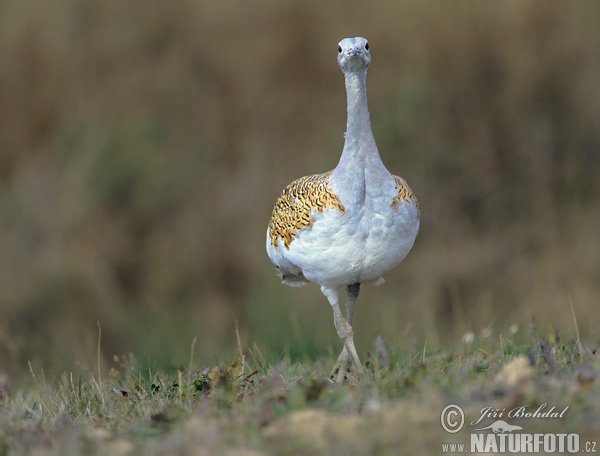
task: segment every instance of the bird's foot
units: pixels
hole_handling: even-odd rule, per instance
[[[337,383],[348,379],[352,374],[351,369],[352,365],[349,354],[345,346],[344,346],[343,350],[339,356],[332,370],[330,375],[330,379],[333,383]]]
[[[343,350],[339,356],[330,374],[330,381],[333,383],[338,383],[344,381],[350,381],[354,384],[356,384],[359,375],[365,373],[359,360],[353,362],[353,358],[345,345]]]

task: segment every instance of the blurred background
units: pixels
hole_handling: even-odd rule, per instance
[[[413,251],[380,287],[364,286],[356,309],[355,332],[359,353],[369,351],[377,333],[394,345],[419,344],[433,351],[459,344],[465,332],[524,335],[533,318],[538,331],[558,329],[573,337],[572,303],[583,339],[598,343],[600,283],[600,4],[593,2],[479,2],[233,1],[150,0],[144,1],[59,0],[0,2],[0,371],[16,377],[34,367],[57,373],[95,365],[99,324],[104,360],[129,352],[158,368],[173,369],[188,363],[192,340],[196,337],[195,363],[231,362],[236,352],[236,319],[243,344],[273,361],[285,353],[297,358],[336,355],[340,349],[329,304],[314,284],[296,290],[280,284],[264,248],[267,222],[280,191],[295,178],[334,169],[342,150],[346,116],[343,76],[336,62],[338,40],[348,36],[365,36],[373,52],[367,87],[373,129],[383,161],[393,173],[405,177],[420,201],[422,226]]]

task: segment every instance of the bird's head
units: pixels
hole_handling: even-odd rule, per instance
[[[343,71],[355,71],[365,69],[369,66],[371,59],[369,48],[369,44],[367,40],[361,37],[357,37],[353,38],[346,38],[339,42],[338,49],[338,62]]]

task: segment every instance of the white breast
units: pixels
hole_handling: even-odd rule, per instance
[[[398,209],[391,208],[391,197],[387,204],[380,207],[364,206],[360,208],[348,207],[345,214],[330,206],[321,213],[313,213],[314,222],[310,228],[301,229],[287,249],[275,249],[271,246],[267,235],[267,251],[274,264],[284,272],[297,275],[301,271],[304,278],[321,286],[338,287],[349,284],[378,281],[384,273],[398,265],[406,256],[414,243],[419,227],[418,209],[413,201],[404,200]]]

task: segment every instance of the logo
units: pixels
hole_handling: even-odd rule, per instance
[[[531,418],[544,419],[554,419],[563,418],[569,407],[569,405],[559,411],[555,405],[549,408],[547,403],[543,403],[533,411],[528,405],[516,407],[507,411],[506,408],[499,408],[485,407],[481,409],[479,418],[471,421],[471,425],[478,425],[483,419],[488,418],[496,419],[505,417],[513,419],[518,418],[527,419]]]
[[[470,438],[469,443],[442,443],[442,453],[531,453],[595,453],[597,442],[591,441],[581,442],[580,435],[573,433],[526,433],[526,427],[527,420],[556,420],[564,417],[569,407],[561,409],[555,406],[549,407],[545,403],[534,410],[525,405],[510,410],[485,407],[480,411],[478,418],[471,421]],[[454,434],[464,428],[465,414],[461,407],[455,404],[450,404],[443,409],[441,415],[441,425],[446,432]],[[491,418],[496,420],[486,426],[482,421]],[[519,424],[509,422],[517,419]],[[500,419],[505,417],[508,421]]]
[[[441,414],[441,423],[444,430],[449,433],[456,433],[461,430],[464,424],[465,418],[462,408],[454,404],[450,404],[444,408]]]
[[[510,424],[502,420],[498,420],[489,426],[483,428],[473,429],[476,431],[480,431],[490,429],[495,433],[500,433],[511,432],[515,430],[522,430],[523,428],[519,426]]]

